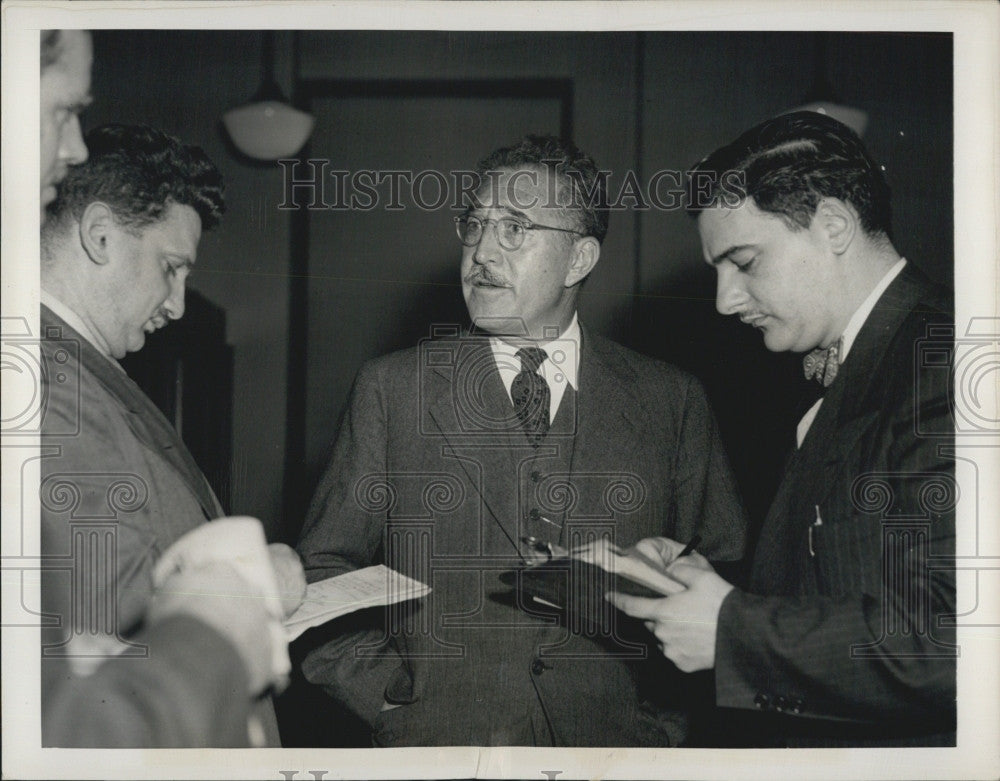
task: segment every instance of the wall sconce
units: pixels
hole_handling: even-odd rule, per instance
[[[262,42],[262,79],[260,87],[249,103],[227,111],[223,116],[223,122],[235,146],[242,152],[252,158],[260,160],[274,160],[295,156],[310,137],[315,121],[313,116],[292,107],[274,79],[274,31],[264,31]]]
[[[843,104],[834,91],[826,75],[828,33],[817,33],[815,52],[814,77],[813,84],[809,92],[802,100],[802,104],[783,113],[790,113],[796,111],[812,111],[827,115],[851,128],[859,137],[863,136],[868,124],[869,116],[864,110]]]

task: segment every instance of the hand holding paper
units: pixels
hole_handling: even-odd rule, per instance
[[[167,550],[154,568],[153,577],[156,592],[146,619],[154,623],[159,617],[179,613],[190,615],[209,625],[229,640],[236,648],[248,671],[253,695],[272,685],[281,688],[286,684],[291,666],[282,625],[283,612],[275,571],[260,521],[249,517],[229,517],[209,522],[181,537]]]
[[[280,543],[270,543],[268,549],[271,563],[274,569],[277,580],[278,591],[284,616],[287,617],[293,614],[301,604],[306,594],[306,582],[302,563],[297,553],[290,546]]]

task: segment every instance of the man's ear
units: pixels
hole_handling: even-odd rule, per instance
[[[600,255],[600,244],[595,237],[588,236],[575,241],[571,260],[564,285],[566,287],[571,287],[579,283],[586,278],[596,265]]]
[[[110,260],[109,245],[113,239],[112,230],[116,225],[112,210],[107,204],[97,201],[89,204],[85,209],[79,224],[80,242],[92,262],[102,266]]]
[[[848,204],[837,198],[823,198],[818,204],[814,219],[827,240],[832,251],[838,255],[843,254],[851,245],[859,229],[859,218],[857,212]]]

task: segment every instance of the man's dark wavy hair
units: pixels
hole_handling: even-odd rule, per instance
[[[79,221],[88,205],[100,201],[111,207],[117,220],[128,228],[138,230],[161,219],[171,203],[190,206],[199,214],[203,230],[209,230],[218,224],[225,209],[223,176],[200,147],[182,144],[179,140],[151,127],[114,124],[92,129],[84,139],[90,153],[87,161],[70,169],[58,189],[57,199],[48,206],[49,216],[54,222],[69,214]]]
[[[748,130],[730,144],[718,149],[696,165],[688,174],[686,211],[695,218],[705,209],[719,205],[735,207],[749,196],[760,210],[781,215],[792,230],[809,227],[821,198],[830,197],[849,203],[858,213],[862,226],[869,235],[892,238],[890,190],[882,170],[871,157],[854,131],[831,117],[812,111],[798,111],[772,118]]]
[[[557,198],[559,204],[572,204],[566,211],[577,213],[579,231],[602,242],[607,234],[609,212],[605,177],[600,176],[598,168],[593,158],[579,150],[572,142],[549,135],[527,135],[516,145],[497,149],[478,162],[476,170],[481,177],[492,171],[530,167],[546,168],[556,173],[561,188]]]

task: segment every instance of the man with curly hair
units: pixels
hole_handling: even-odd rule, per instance
[[[42,553],[52,565],[42,573],[43,612],[59,621],[43,630],[42,745],[90,747],[180,747],[279,744],[270,700],[253,701],[272,681],[272,649],[264,637],[273,619],[256,599],[233,600],[233,595],[247,593],[243,575],[219,561],[178,572],[153,598],[153,565],[184,534],[225,513],[175,429],[116,361],[143,347],[147,335],[184,315],[185,283],[195,261],[201,231],[216,226],[224,209],[222,176],[203,151],[149,127],[112,125],[91,131],[83,143],[75,113],[65,106],[60,129],[47,124],[43,89],[42,201],[46,219],[42,229],[41,298],[43,393],[41,489]],[[89,55],[89,35],[77,31],[61,32],[63,48]],[[284,545],[284,554],[271,550],[272,559],[295,557]],[[57,197],[45,191],[62,178]]]

